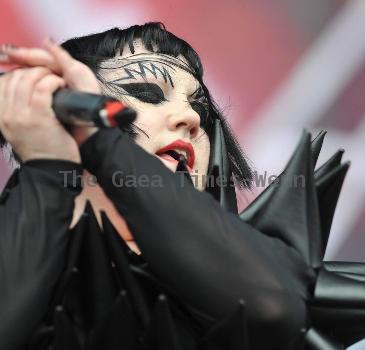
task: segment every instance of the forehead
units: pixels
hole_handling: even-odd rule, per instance
[[[191,71],[191,67],[190,67],[188,62],[183,55],[176,56],[176,58],[172,56],[159,53],[157,53],[157,47],[154,43],[152,45],[154,52],[147,50],[140,39],[133,40],[133,53],[127,43],[124,47],[123,46],[122,55],[117,54],[115,58],[119,57],[123,59],[123,58],[128,59],[133,59],[138,57],[149,56],[159,58],[163,58],[170,59],[172,63],[175,63],[182,66]]]
[[[177,57],[150,51],[146,49],[140,40],[133,41],[134,47],[133,54],[127,44],[123,49],[121,56],[118,52],[114,58],[106,60],[100,64],[99,71],[107,81],[124,80],[145,80],[156,79],[162,83],[171,84],[172,87],[176,87],[182,84],[189,85],[191,89],[197,89],[200,85],[186,59],[181,54]]]

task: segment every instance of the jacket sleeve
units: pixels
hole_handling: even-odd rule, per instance
[[[68,228],[72,218],[74,203],[74,197],[80,192],[80,187],[72,176],[80,175],[82,171],[81,166],[72,162],[57,160],[33,160],[24,163],[22,167],[14,172],[3,191],[0,202],[0,349],[8,350],[23,349],[30,336],[46,313],[53,289],[63,267],[68,236]]]
[[[224,318],[234,311],[240,299],[245,301],[251,337],[255,348],[259,349],[262,339],[271,335],[273,348],[279,348],[289,340],[299,337],[301,328],[306,326],[307,319],[306,303],[314,277],[313,272],[293,249],[278,239],[266,236],[240,220],[238,216],[223,210],[210,194],[196,190],[191,186],[181,186],[180,178],[169,170],[155,157],[146,152],[118,130],[102,130],[95,134],[82,145],[81,150],[83,165],[96,175],[98,181],[106,193],[126,220],[136,241],[154,273],[166,284],[170,291],[213,321]]]

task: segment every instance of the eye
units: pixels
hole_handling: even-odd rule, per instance
[[[192,109],[199,114],[201,120],[200,125],[203,128],[207,125],[209,114],[208,106],[198,101],[193,101],[191,102],[190,102]]]
[[[164,95],[163,91],[157,84],[151,83],[131,83],[127,84],[120,84],[119,86],[123,88],[129,95],[140,100],[141,102],[153,104],[158,104],[167,101]]]

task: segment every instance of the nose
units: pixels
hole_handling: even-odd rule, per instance
[[[185,133],[191,138],[196,137],[199,131],[200,121],[200,117],[198,113],[192,109],[190,105],[179,111],[173,111],[168,117],[167,122],[167,126],[169,130],[174,131],[180,130]]]

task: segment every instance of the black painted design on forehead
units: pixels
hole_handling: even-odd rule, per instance
[[[104,71],[116,70],[121,69],[127,68],[130,70],[130,66],[134,64],[142,63],[145,65],[148,63],[152,63],[161,70],[161,66],[165,69],[174,71],[178,68],[192,75],[196,79],[200,81],[199,77],[195,71],[183,60],[179,58],[170,56],[165,54],[155,53],[139,53],[141,54],[136,54],[125,57],[120,56],[110,59],[108,59],[100,63],[98,67],[99,71],[98,73],[102,75]],[[152,74],[156,73],[156,68],[149,68],[145,66],[143,70],[152,70]],[[142,71],[140,67],[139,72]]]
[[[131,79],[136,80],[136,76],[140,76],[146,79],[149,71],[154,77],[156,80],[160,76],[163,78],[165,83],[169,82],[173,88],[174,86],[173,80],[168,70],[165,65],[161,65],[161,67],[157,66],[154,61],[142,60],[144,61],[136,61],[127,63],[120,68],[124,70],[125,75],[121,77],[110,82],[110,83],[119,84],[123,83],[123,81]],[[132,68],[130,67],[137,64],[137,69]],[[173,67],[168,67],[171,68]]]

